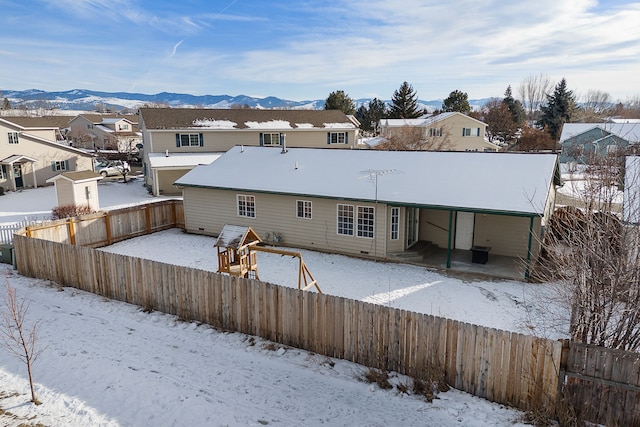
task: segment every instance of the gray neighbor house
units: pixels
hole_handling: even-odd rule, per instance
[[[538,256],[543,229],[554,207],[556,186],[559,182],[557,154],[351,150],[292,148],[275,149],[260,147],[235,146],[209,165],[199,165],[174,182],[183,192],[186,232],[218,236],[225,224],[252,227],[266,242],[286,246],[384,260],[410,249],[419,242],[427,242],[447,251],[447,268],[453,251],[471,251],[475,248],[490,248],[491,254],[514,258],[527,263],[525,278],[529,275],[528,265]]]

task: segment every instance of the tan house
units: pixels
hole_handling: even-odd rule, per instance
[[[75,147],[93,150],[115,150],[121,153],[138,153],[138,144],[142,144],[142,139],[141,134],[138,129],[138,123],[137,116],[133,115],[126,115],[82,114],[73,118],[69,123],[69,129],[68,138]]]
[[[441,114],[413,119],[381,119],[379,125],[381,137],[388,138],[408,128],[422,128],[423,138],[429,142],[428,146],[432,146],[441,151],[499,151],[500,147],[485,139],[486,124],[473,118],[458,112],[446,112]]]
[[[280,150],[284,147],[317,147],[341,149],[355,148],[360,125],[355,118],[336,110],[284,110],[141,108],[139,123],[144,145],[143,168],[146,183],[154,195],[181,194],[180,190],[172,183],[196,166],[211,161],[236,145],[270,147],[275,150]]]
[[[45,185],[47,179],[66,171],[93,171],[93,156],[89,153],[69,146],[62,142],[57,142],[57,136],[61,130],[57,127],[51,126],[39,126],[27,127],[16,123],[25,123],[22,118],[0,117],[0,185],[6,190],[15,190],[25,187],[36,187]]]
[[[491,254],[530,260],[538,256],[541,233],[554,206],[557,180],[557,156],[553,154],[399,151],[364,150],[290,149],[285,153],[258,147],[235,147],[209,165],[197,167],[175,182],[183,191],[186,231],[217,236],[225,224],[251,226],[266,242],[288,246],[382,259],[408,250],[421,241],[446,249],[449,257],[452,250],[471,251],[478,248],[490,248]]]

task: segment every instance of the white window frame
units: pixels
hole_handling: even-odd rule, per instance
[[[346,144],[346,132],[329,132],[330,134],[330,144]]]
[[[263,133],[263,146],[280,146],[281,142],[280,133]],[[276,142],[274,144],[274,137]],[[266,141],[268,140],[269,142]]]
[[[441,127],[439,128],[430,128],[429,131],[429,136],[432,137],[441,137],[442,135],[442,129]]]
[[[307,200],[296,200],[296,217],[303,219],[312,219],[312,202]]]
[[[4,180],[8,178],[5,176],[4,169],[4,165],[0,165],[0,179]]]
[[[256,218],[256,213],[255,196],[249,195],[237,194],[237,215],[243,217],[252,218]]]
[[[189,147],[200,146],[200,138],[198,133],[181,133],[180,135],[179,133],[180,141],[180,147]]]
[[[400,222],[399,223],[400,213],[400,207],[392,207],[390,216],[391,220],[390,227],[390,240],[399,240]]]
[[[8,132],[8,143],[11,144],[18,144],[19,142],[19,133],[17,132]]]
[[[338,235],[349,236],[354,236],[354,216],[355,212],[354,205],[342,204],[337,204],[337,228],[336,230]]]
[[[357,206],[357,237],[362,238],[366,238],[373,239],[375,236],[375,207],[371,206]]]
[[[468,137],[472,136],[475,137],[480,136],[480,129],[479,127],[477,128],[463,128],[463,137]]]
[[[56,171],[65,171],[67,170],[65,161],[53,161],[53,170]]]

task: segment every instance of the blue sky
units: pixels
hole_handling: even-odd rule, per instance
[[[274,0],[177,0],[0,0],[0,90],[41,89],[51,91],[82,89],[147,93],[174,92],[191,94],[273,96],[299,101],[326,98],[331,91],[344,90],[353,98],[377,97],[388,100],[404,81],[411,83],[421,99],[442,99],[455,89],[467,92],[472,99],[503,95],[508,84],[515,90],[526,76],[544,74],[555,83],[564,76],[570,88],[580,95],[591,89],[604,90],[620,101],[640,95],[640,2],[579,0],[400,0],[344,0],[340,1]]]

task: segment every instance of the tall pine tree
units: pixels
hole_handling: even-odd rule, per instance
[[[405,81],[398,90],[395,91],[392,98],[392,104],[389,110],[389,118],[416,118],[421,116],[426,113],[424,110],[419,108],[417,102],[418,96],[411,85]]]
[[[324,110],[340,110],[346,114],[351,115],[355,114],[355,104],[352,98],[350,98],[342,89],[337,91],[331,92],[325,102]]]
[[[541,127],[547,129],[554,141],[558,142],[564,122],[570,122],[573,114],[576,108],[576,103],[573,91],[568,90],[565,77],[555,87],[553,94],[547,96],[547,104],[541,107],[541,116],[537,124]]]
[[[363,105],[359,107],[355,114],[356,119],[360,122],[360,129],[366,132],[371,132],[375,133],[377,130],[379,120],[388,115],[387,106],[385,102],[378,99],[379,98],[375,98],[368,103],[368,106]]]
[[[467,115],[470,113],[471,109],[470,105],[468,101],[468,93],[457,90],[453,90],[449,95],[443,102],[442,107],[442,112],[458,112]]]
[[[523,124],[526,119],[526,113],[520,101],[513,98],[512,93],[511,86],[509,85],[505,92],[505,97],[502,102],[506,105],[511,114],[514,123],[519,126]]]

